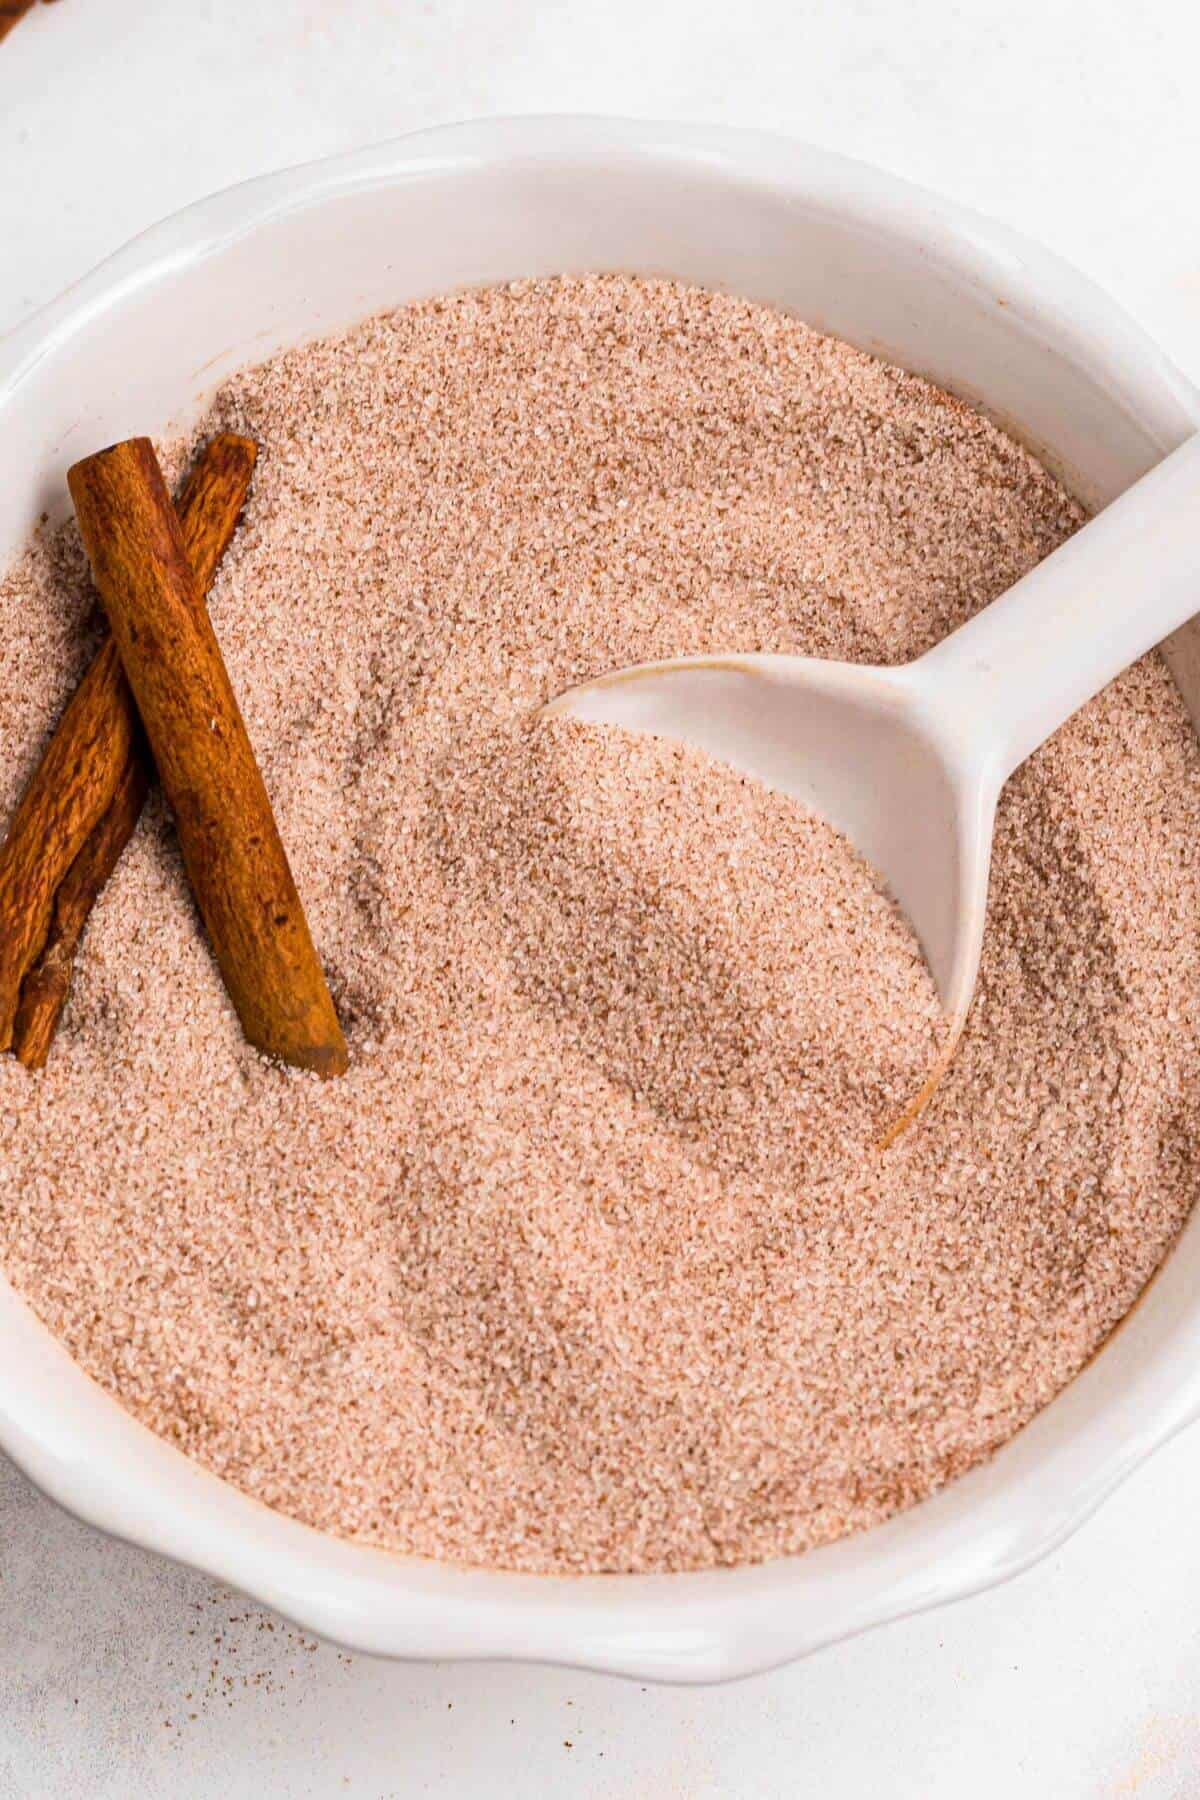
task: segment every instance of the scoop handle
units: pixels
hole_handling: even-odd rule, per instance
[[[1194,435],[999,598],[912,665],[912,673],[956,732],[974,767],[997,788],[1019,764],[1095,693],[1200,609],[1200,437]]]

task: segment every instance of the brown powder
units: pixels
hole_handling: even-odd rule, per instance
[[[234,378],[203,423],[250,431],[264,446],[253,502],[212,598],[214,618],[351,1042],[352,1072],[329,1086],[266,1066],[243,1043],[194,917],[169,826],[155,803],[94,918],[65,1027],[42,1077],[0,1062],[0,1262],[81,1363],[138,1417],[243,1489],[321,1528],[433,1556],[536,1570],[675,1569],[795,1551],[882,1519],[988,1455],[1067,1382],[1139,1294],[1194,1202],[1200,1159],[1200,749],[1156,656],[1111,686],[1018,773],[1002,799],[981,990],[953,1069],[920,1126],[882,1157],[866,1148],[872,1125],[919,1075],[938,1031],[931,991],[904,924],[841,840],[787,802],[669,745],[531,722],[539,702],[585,675],[672,653],[773,649],[893,662],[919,652],[1001,591],[1079,524],[1079,509],[1021,449],[956,401],[768,309],[672,285],[614,277],[529,283],[412,307]],[[7,813],[84,655],[79,550],[69,530],[38,542],[0,587],[0,809]]]

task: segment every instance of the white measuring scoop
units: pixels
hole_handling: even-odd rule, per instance
[[[994,602],[916,661],[894,667],[862,666],[790,655],[734,653],[684,658],[632,667],[574,687],[549,703],[545,714],[613,725],[688,743],[806,804],[844,833],[883,877],[914,927],[956,1038],[969,1009],[982,947],[995,812],[1001,786],[1024,759],[1103,686],[1200,609],[1200,437],[1193,437]]]

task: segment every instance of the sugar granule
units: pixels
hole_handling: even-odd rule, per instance
[[[888,662],[915,655],[1002,591],[1081,523],[1080,509],[1026,452],[958,401],[767,308],[663,282],[591,277],[524,283],[408,307],[234,377],[199,428],[246,430],[263,445],[252,502],[213,593],[212,613],[351,1044],[351,1074],[329,1085],[267,1066],[243,1043],[193,911],[168,821],[155,800],[90,925],[63,1031],[42,1076],[0,1058],[0,1264],[85,1368],[145,1423],[245,1491],[321,1529],[430,1556],[530,1570],[680,1569],[794,1552],[881,1520],[987,1456],[1067,1382],[1134,1301],[1188,1215],[1200,1170],[1200,750],[1166,670],[1151,656],[1106,690],[1021,770],[1002,796],[980,994],[953,1068],[920,1126],[880,1157],[869,1129],[919,1073],[938,1029],[931,989],[902,920],[839,838],[787,802],[677,747],[532,720],[542,700],[589,674],[682,652],[793,651]],[[40,537],[0,585],[0,815],[7,816],[88,649],[86,582],[70,529]]]

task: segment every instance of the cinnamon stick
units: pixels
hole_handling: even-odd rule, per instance
[[[45,1065],[61,1012],[68,997],[76,952],[95,901],[115,868],[141,814],[149,784],[145,757],[135,753],[128,760],[114,799],[76,857],[55,894],[46,944],[22,984],[13,1035],[13,1048],[24,1066],[36,1070]]]
[[[35,4],[37,0],[0,0],[0,41],[2,41],[25,14]]]
[[[72,466],[67,477],[96,584],[176,822],[187,871],[226,984],[248,1040],[265,1053],[329,1077],[347,1068],[346,1045],[303,912],[262,779],[151,443],[141,438],[128,440]]]
[[[105,641],[67,706],[18,807],[0,851],[0,1050],[13,1049],[30,1068],[43,1064],[67,993],[74,951],[92,905],[117,858],[136,821],[126,806],[107,818],[137,761],[148,775],[148,760],[134,704],[112,639]],[[206,592],[238,520],[254,467],[256,448],[251,440],[221,433],[202,450],[179,503],[181,525],[200,587]],[[75,880],[58,925],[52,928],[57,896],[75,870]],[[55,973],[50,977],[40,964],[47,956]],[[93,833],[101,840],[86,855]],[[28,999],[22,987],[32,983]]]
[[[36,4],[36,0],[0,0],[0,43],[25,14]]]
[[[110,805],[124,769],[134,752],[136,717],[113,645],[104,645],[73,695],[20,803],[0,852],[0,1050],[10,1049],[21,983],[45,942],[55,891],[96,824]]]

